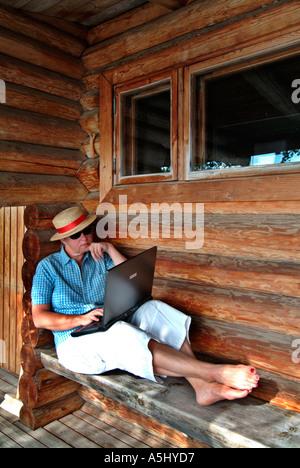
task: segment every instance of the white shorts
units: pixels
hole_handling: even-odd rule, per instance
[[[71,337],[57,347],[57,351],[59,362],[68,369],[74,372],[85,374],[99,374],[116,369],[124,370],[141,377],[156,381],[153,371],[152,355],[148,347],[149,342],[151,339],[165,344],[179,351],[185,340],[189,340],[189,333],[191,318],[162,302],[153,300],[146,303],[135,312],[128,322],[117,322],[107,331],[75,338]]]

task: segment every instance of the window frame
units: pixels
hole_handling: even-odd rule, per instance
[[[114,115],[114,147],[113,151],[114,155],[114,185],[123,185],[141,183],[161,182],[174,181],[178,180],[178,89],[178,73],[176,70],[145,78],[141,80],[114,86],[114,100],[115,104]],[[164,173],[126,176],[121,174],[122,158],[123,155],[121,147],[122,139],[122,97],[135,91],[145,91],[155,84],[159,85],[170,81],[171,106],[170,121],[171,126],[170,143],[171,152],[170,156],[171,162],[171,172]]]
[[[260,178],[266,176],[294,175],[300,172],[299,163],[289,163],[282,165],[260,167],[234,168],[227,171],[219,171],[213,170],[190,172],[191,146],[191,79],[193,74],[219,73],[246,68],[254,63],[258,65],[273,61],[277,59],[292,57],[299,54],[299,41],[298,36],[292,42],[288,33],[277,38],[264,41],[258,44],[246,43],[242,48],[227,50],[224,54],[210,56],[206,55],[201,59],[200,53],[198,60],[187,64],[186,57],[182,55],[182,60],[171,70],[159,72],[159,65],[156,71],[145,76],[145,66],[134,67],[124,71],[124,67],[119,66],[100,73],[100,123],[100,162],[99,166],[100,178],[100,202],[111,199],[120,189],[127,192],[132,185],[125,184],[123,190],[121,185],[116,185],[114,160],[115,154],[115,131],[116,109],[114,109],[114,90],[125,86],[129,83],[147,83],[151,77],[172,76],[173,89],[172,96],[174,100],[173,109],[176,109],[177,117],[172,123],[177,126],[172,143],[176,148],[176,158],[173,158],[174,170],[174,183],[165,179],[167,191],[181,182],[184,189],[191,180],[208,187],[208,194],[212,192],[213,200],[230,201],[235,193],[234,198],[239,199],[242,194],[238,189],[244,178],[256,178],[258,183]],[[211,183],[225,185],[229,179],[236,180],[236,185],[232,186],[235,191],[222,195],[210,191]],[[127,181],[131,184],[135,184],[136,190],[146,187],[151,180],[143,177],[138,180]],[[175,176],[175,164],[176,168],[177,178]],[[157,186],[161,185],[160,180]],[[153,62],[151,66],[153,71]]]
[[[293,162],[282,165],[278,164],[243,167],[241,168],[229,168],[222,171],[218,169],[211,169],[199,171],[193,171],[190,169],[193,156],[193,150],[195,134],[194,96],[194,80],[198,77],[202,75],[203,79],[203,92],[199,95],[199,99],[203,104],[200,110],[202,123],[201,132],[201,137],[204,141],[206,136],[205,117],[205,84],[210,79],[229,75],[252,67],[253,66],[263,65],[284,59],[291,58],[299,54],[299,50],[289,50],[271,53],[256,57],[250,57],[243,58],[235,63],[225,63],[221,60],[210,66],[205,62],[193,64],[184,68],[184,80],[185,100],[183,121],[185,122],[184,127],[184,180],[188,181],[197,180],[221,179],[281,174],[294,173],[300,172],[300,162]],[[204,148],[204,142],[202,142],[200,147]]]

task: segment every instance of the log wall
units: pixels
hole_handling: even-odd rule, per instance
[[[119,195],[126,195],[128,205],[138,202],[150,209],[152,203],[205,203],[205,241],[202,249],[187,251],[182,240],[172,239],[118,239],[114,242],[128,256],[155,244],[159,246],[154,292],[155,296],[193,316],[192,343],[195,350],[213,360],[239,362],[256,366],[262,377],[259,388],[254,392],[255,396],[279,406],[300,411],[299,389],[300,367],[292,360],[294,340],[300,336],[299,320],[300,308],[299,286],[300,260],[299,251],[300,215],[299,172],[291,173],[262,172],[241,177],[210,180],[186,181],[179,170],[181,180],[177,182],[144,184],[114,187],[106,193],[105,201],[114,203],[118,209]],[[291,1],[269,2],[247,1],[228,2],[196,1],[181,10],[148,22],[143,18],[142,10],[136,11],[135,23],[128,23],[127,30],[121,16],[115,28],[110,29],[110,23],[89,31],[90,46],[82,57],[88,70],[83,80],[88,89],[81,101],[85,109],[84,120],[95,134],[95,151],[104,150],[109,134],[99,135],[99,95],[107,88],[143,78],[156,72],[201,62],[211,66],[217,56],[225,65],[227,59],[236,60],[243,55],[243,47],[251,54],[261,55],[274,49],[288,49],[299,44],[299,3]],[[93,192],[87,198],[83,205],[91,212],[95,212],[99,201],[99,193]],[[184,151],[185,141],[179,140],[179,168],[185,166]],[[111,164],[108,158],[100,167]],[[89,152],[89,141],[84,145]],[[179,106],[184,104],[180,97]]]
[[[0,206],[29,205],[33,203],[73,203],[82,201],[91,190],[85,186],[85,177],[84,166],[87,159],[86,155],[79,150],[87,136],[79,122],[82,112],[80,100],[85,90],[82,79],[86,69],[80,57],[86,46],[81,27],[73,27],[72,32],[67,32],[70,28],[55,27],[35,17],[20,13],[12,9],[0,7],[0,79],[6,82],[6,103],[0,104]],[[79,179],[75,174],[83,166]]]

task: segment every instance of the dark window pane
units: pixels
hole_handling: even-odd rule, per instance
[[[253,67],[228,75],[215,78],[211,77],[198,77],[195,81],[195,101],[194,118],[196,130],[194,136],[192,170],[202,170],[275,164],[300,161],[300,105],[293,101],[292,96],[295,90],[292,86],[295,80],[300,79],[300,56],[279,61],[258,67]]]
[[[152,174],[156,174],[170,171],[171,161],[171,93],[169,84],[152,87],[146,91],[137,92],[122,97],[122,136],[121,140],[122,150],[122,175],[126,176]]]

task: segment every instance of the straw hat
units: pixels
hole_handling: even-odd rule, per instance
[[[53,223],[57,231],[57,233],[49,240],[54,241],[66,238],[74,234],[83,230],[88,226],[96,219],[96,215],[86,215],[80,206],[76,206],[63,211],[53,218]]]

